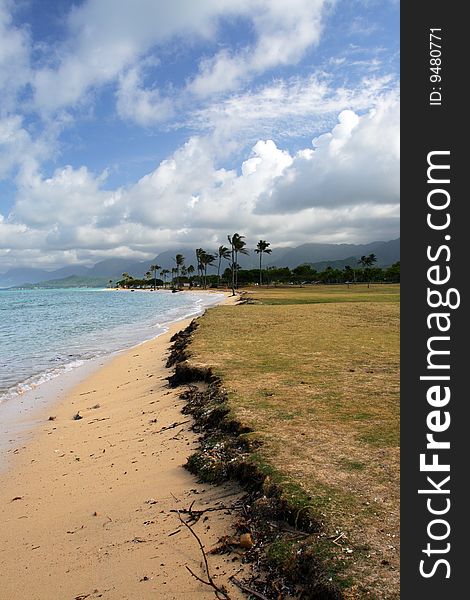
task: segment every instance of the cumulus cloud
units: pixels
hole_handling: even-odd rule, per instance
[[[184,231],[186,238],[191,232],[195,240],[216,235],[225,238],[224,230],[228,230],[232,227],[246,227],[256,198],[259,194],[273,178],[281,174],[291,161],[289,153],[278,149],[273,141],[260,141],[253,147],[251,155],[242,163],[240,176],[236,171],[216,167],[209,138],[194,137],[174,153],[170,159],[163,161],[155,171],[141,179],[138,183],[127,191],[129,210],[129,219],[144,224]]]
[[[84,167],[76,169],[69,166],[56,170],[50,178],[31,177],[21,190],[13,213],[1,225],[8,228],[10,241],[19,227],[26,234],[23,239],[38,243],[48,252],[79,250],[86,252],[102,253],[118,247],[150,257],[156,249],[200,245],[202,240],[215,245],[225,242],[227,233],[239,230],[250,239],[275,237],[277,244],[294,245],[311,241],[369,241],[371,229],[376,239],[388,239],[398,234],[398,107],[396,97],[386,97],[363,116],[349,110],[340,112],[335,128],[314,139],[312,148],[305,148],[292,155],[271,140],[259,140],[236,170],[219,167],[210,136],[194,136],[133,185],[106,190],[106,173],[94,174]]]
[[[287,11],[285,0],[176,0],[168,4],[151,0],[86,0],[73,6],[65,17],[61,39],[42,43],[40,52],[29,28],[17,26],[11,16],[15,4],[10,0],[0,0],[0,176],[15,190],[14,205],[2,199],[0,221],[1,270],[11,264],[53,265],[96,260],[115,255],[152,258],[159,249],[225,244],[227,234],[239,230],[252,243],[261,236],[275,244],[292,245],[313,241],[369,241],[372,229],[376,239],[388,239],[398,234],[398,104],[395,78],[383,74],[365,79],[342,79],[302,63],[302,70],[274,69],[295,65],[319,44],[331,0],[292,0]],[[81,149],[72,148],[76,140],[86,144],[87,129],[93,127],[93,108],[113,98],[101,130],[112,131],[124,120],[136,143],[142,131],[129,129],[134,125],[153,128],[146,137],[160,149],[157,131],[165,131],[165,158],[125,185],[111,185],[107,170],[95,169],[93,151],[85,161]],[[228,27],[243,33],[236,45],[221,36]],[[297,148],[313,137],[312,145],[293,151],[292,137]],[[345,73],[348,60],[335,58]],[[87,126],[81,130],[79,118],[86,114]],[[171,55],[176,71],[163,62]],[[69,138],[63,135],[66,125],[71,125]],[[117,167],[112,176],[122,182]],[[126,161],[125,150],[117,160]],[[172,129],[178,129],[178,137],[172,137]]]
[[[28,227],[22,223],[9,223],[1,213],[0,215],[0,250],[7,252],[11,252],[12,249],[17,250],[25,250],[38,245],[42,245],[43,241],[43,237],[41,233]]]
[[[383,99],[372,109],[361,117],[349,109],[340,113],[338,123],[331,132],[321,135],[313,140],[313,149],[298,152],[289,170],[273,183],[272,189],[266,191],[260,198],[255,209],[257,213],[293,212],[309,207],[320,207],[333,208],[339,206],[352,206],[360,204],[399,204],[399,100],[393,95]]]
[[[97,222],[99,218],[113,203],[112,198],[113,194],[99,189],[105,178],[105,174],[95,177],[85,166],[74,170],[70,165],[55,171],[52,177],[44,179],[37,173],[32,175],[20,188],[19,195],[12,214],[12,219],[26,224],[33,227],[50,229],[57,226],[70,227],[76,227],[88,223],[92,224]]]

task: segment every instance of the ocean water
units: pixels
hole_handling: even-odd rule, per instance
[[[165,331],[170,323],[202,312],[205,307],[219,302],[223,296],[216,294],[200,294],[187,292],[175,294],[163,291],[149,292],[112,291],[99,289],[0,290],[0,403],[14,403],[16,398],[50,380],[58,377],[99,357],[105,356],[155,337]]]

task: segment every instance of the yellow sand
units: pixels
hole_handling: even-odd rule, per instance
[[[13,453],[9,470],[0,476],[0,599],[5,600],[64,600],[104,598],[118,600],[214,598],[213,591],[192,577],[185,565],[205,579],[200,549],[189,531],[180,525],[175,509],[187,509],[194,500],[194,509],[232,504],[239,496],[238,489],[199,484],[182,466],[196,445],[196,435],[189,431],[190,422],[162,431],[164,427],[190,419],[180,412],[182,404],[177,391],[168,390],[164,365],[170,335],[187,325],[188,321],[175,324],[168,333],[119,355],[85,380],[45,413],[33,439]],[[208,551],[222,535],[234,533],[231,525],[234,518],[222,511],[207,512],[208,520],[200,519],[194,527]],[[240,556],[233,561],[233,556],[210,556],[210,566],[216,582],[223,583],[240,568]],[[243,597],[233,585],[228,584],[231,598]],[[72,419],[78,411],[83,419]]]

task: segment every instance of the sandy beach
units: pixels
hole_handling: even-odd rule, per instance
[[[0,599],[5,600],[82,600],[86,598],[131,599],[162,598],[169,599],[214,598],[213,590],[195,579],[185,567],[189,567],[199,576],[205,578],[202,557],[197,541],[179,521],[176,509],[186,509],[194,502],[193,509],[230,507],[239,497],[239,490],[232,487],[201,485],[182,466],[197,444],[197,436],[190,431],[191,419],[181,413],[182,402],[177,391],[169,390],[166,379],[169,373],[164,364],[171,335],[189,324],[188,320],[175,323],[167,333],[117,356],[74,388],[44,412],[31,440],[9,451],[9,467],[0,477]],[[209,551],[221,537],[233,533],[231,525],[236,516],[229,509],[208,512],[193,527]],[[228,577],[240,570],[241,556],[210,555],[210,570],[217,584],[227,584]],[[242,594],[229,582],[230,598],[242,598]]]

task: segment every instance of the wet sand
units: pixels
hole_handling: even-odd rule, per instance
[[[9,451],[10,462],[8,470],[0,475],[0,599],[5,600],[79,600],[99,598],[137,600],[149,598],[196,599],[214,598],[213,590],[195,579],[186,568],[205,579],[202,557],[197,541],[178,519],[177,509],[188,509],[194,500],[193,509],[230,507],[239,497],[239,490],[235,487],[202,485],[181,466],[197,444],[197,436],[190,431],[191,419],[181,413],[182,402],[177,391],[169,390],[166,379],[169,372],[164,366],[171,335],[188,324],[190,320],[174,324],[167,333],[117,356],[83,381],[40,416],[36,432],[30,441]],[[232,534],[236,511],[218,510],[206,513],[193,527],[207,549],[214,547],[221,536]],[[245,597],[227,579],[241,568],[241,554],[210,555],[210,569],[216,583],[228,585],[231,599]]]

